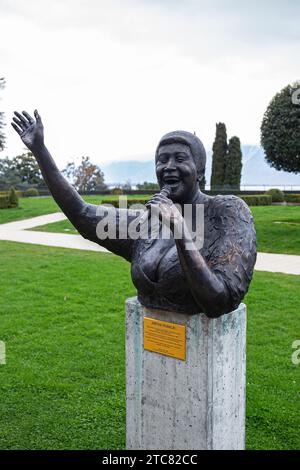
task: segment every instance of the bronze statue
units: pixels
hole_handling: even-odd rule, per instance
[[[148,210],[159,208],[161,225],[169,217],[171,237],[167,239],[157,238],[135,239],[131,237],[98,239],[97,226],[107,214],[113,211],[117,221],[117,230],[120,230],[121,209],[105,208],[99,216],[99,207],[85,202],[76,191],[61,174],[44,143],[43,125],[38,111],[34,112],[35,119],[23,110],[22,114],[15,111],[12,125],[30,151],[34,154],[42,172],[44,179],[57,203],[80,234],[84,237],[103,246],[109,250],[131,262],[132,280],[138,292],[138,298],[143,306],[191,314],[203,312],[209,317],[216,317],[228,313],[237,308],[247,291],[251,280],[256,259],[256,238],[253,221],[249,208],[240,198],[233,196],[219,196],[211,197],[202,193],[199,188],[199,182],[204,177],[206,158],[205,150],[199,138],[189,132],[181,131],[172,132],[164,136],[159,142],[155,157],[157,180],[162,191],[151,198],[147,204]],[[192,206],[192,220],[199,204],[204,208],[204,242],[200,250],[195,244],[185,220],[184,206]],[[128,224],[137,219],[137,211],[126,210]],[[174,234],[179,227],[182,235],[176,239]]]

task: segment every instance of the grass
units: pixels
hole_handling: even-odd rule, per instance
[[[30,230],[37,231],[46,232],[57,233],[61,233],[78,234],[78,232],[74,226],[72,225],[70,221],[66,219],[58,222],[46,224],[41,226],[38,226],[30,229]]]
[[[124,355],[124,301],[135,292],[130,280],[129,264],[113,255],[97,256],[93,253],[1,242],[2,264],[0,310],[1,314],[0,337],[7,344],[7,364],[0,366],[1,401],[0,408],[0,449],[68,449],[123,448],[125,444],[124,430],[125,410]]]
[[[0,241],[1,256],[0,337],[7,344],[7,365],[0,365],[0,417],[0,449],[116,449],[125,447],[125,379],[124,336],[124,300],[136,293],[130,279],[130,265],[123,260],[110,254],[51,248]],[[300,277],[256,272],[246,301],[248,307],[247,418],[247,449],[299,449],[300,445],[300,366],[291,364],[292,342],[300,338],[299,325],[299,299]]]
[[[30,198],[23,198],[19,199],[19,208],[0,209],[0,224],[12,222],[38,216],[52,213],[56,212],[60,210],[52,197],[34,197]]]
[[[256,207],[251,207],[255,223],[258,245],[258,251],[273,253],[282,253],[300,255],[300,206],[258,206]]]
[[[300,206],[259,206],[251,208],[254,218],[257,233],[258,251],[264,252],[293,254],[300,255]],[[49,232],[59,232],[75,234],[78,232],[67,219],[56,223],[43,225],[30,230],[44,231]]]
[[[247,449],[300,449],[300,365],[296,366],[291,362],[292,344],[295,340],[300,340],[299,319],[300,301],[299,297],[300,285],[300,277],[296,276],[259,272],[255,272],[250,291],[245,300],[248,306],[247,377]]]
[[[4,209],[0,209],[0,224],[29,218],[52,213],[60,211],[60,209],[51,196],[42,197],[19,198],[19,208]],[[100,204],[102,200],[104,203],[106,199],[117,199],[118,196],[107,195],[100,196],[84,196],[84,198],[87,202],[95,204]],[[144,195],[134,195],[130,198],[140,199]]]
[[[251,208],[254,218],[257,234],[258,246],[258,250],[262,252],[294,254],[300,255],[300,206],[256,206]],[[0,224],[55,212],[59,209],[52,197],[40,197],[38,198],[24,198],[20,199],[20,207],[16,209],[4,209],[0,210]],[[67,220],[37,227],[33,230],[52,232],[78,233],[68,220]],[[97,204],[106,199],[116,198],[119,196],[112,196],[85,196],[84,199],[88,202]],[[141,195],[136,195],[135,198],[141,198]]]

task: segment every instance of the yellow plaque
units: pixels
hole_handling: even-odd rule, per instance
[[[183,325],[157,320],[152,318],[144,317],[144,349],[172,357],[182,360],[186,360],[186,327]]]

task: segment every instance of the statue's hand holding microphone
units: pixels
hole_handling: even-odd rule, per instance
[[[170,198],[171,190],[169,186],[165,185],[160,192],[154,195],[145,205],[147,209],[141,217],[140,222],[141,225],[149,219],[151,215],[155,215],[157,217],[172,230],[177,223],[182,222],[183,218],[180,212],[176,206]]]

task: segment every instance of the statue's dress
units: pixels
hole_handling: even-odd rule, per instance
[[[96,211],[97,206],[89,205],[85,208],[84,221],[79,231],[84,237],[96,242],[131,262],[132,280],[138,292],[138,298],[143,306],[191,314],[199,312],[181,267],[174,239],[167,240],[157,239],[136,239],[99,240],[96,235],[96,226],[99,221]],[[256,237],[252,215],[247,205],[239,198],[235,196],[220,196],[210,197],[202,194],[204,206],[204,243],[200,251],[210,268],[222,281],[228,290],[230,301],[228,312],[237,308],[247,291],[251,280],[256,259]],[[112,210],[117,217],[117,230],[119,227],[121,210],[115,209],[108,209],[106,215]],[[136,218],[136,213],[128,210],[128,224]]]

